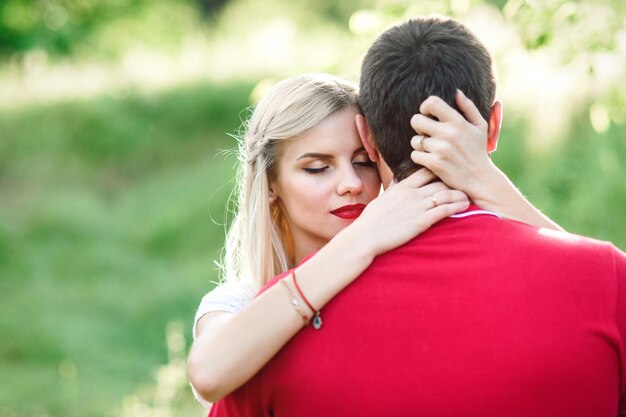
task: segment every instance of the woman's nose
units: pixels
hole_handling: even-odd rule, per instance
[[[363,183],[361,179],[351,164],[350,167],[345,169],[341,171],[339,180],[337,188],[337,192],[339,195],[343,195],[347,193],[354,194],[359,194],[362,190]]]

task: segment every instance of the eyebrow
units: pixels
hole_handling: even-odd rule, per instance
[[[307,158],[326,159],[332,159],[333,155],[329,154],[310,152],[312,153],[306,153],[297,158],[296,160],[299,160]],[[365,147],[361,146],[353,152],[353,156],[360,153],[365,151]]]

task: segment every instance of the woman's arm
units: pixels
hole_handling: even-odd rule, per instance
[[[473,199],[476,205],[496,212],[507,218],[515,220],[536,226],[543,227],[555,230],[563,231],[564,229],[545,215],[530,203],[503,172],[490,161],[493,168],[491,173],[486,176],[481,188],[483,190],[477,190]]]
[[[500,169],[492,162],[487,151],[487,124],[472,101],[459,91],[456,98],[456,104],[465,117],[459,113],[438,97],[432,96],[423,102],[420,108],[421,114],[413,116],[411,123],[416,132],[426,137],[420,142],[415,136],[411,142],[415,150],[411,156],[414,162],[430,169],[450,187],[464,191],[475,204],[485,209],[495,211],[505,217],[537,226],[558,230],[563,230],[560,226],[551,220],[531,204]]]
[[[302,291],[315,308],[320,309],[367,268],[374,257],[406,242],[419,234],[441,219],[467,208],[469,202],[462,192],[450,190],[440,182],[431,183],[435,176],[424,168],[394,186],[368,205],[361,216],[337,235],[309,260],[297,268],[298,282]],[[196,391],[206,400],[214,402],[236,389],[261,369],[304,324],[281,285],[273,285],[237,314],[213,313],[205,315],[198,323],[197,336],[190,351],[187,365],[189,378]],[[432,195],[436,195],[437,207],[432,202]]]

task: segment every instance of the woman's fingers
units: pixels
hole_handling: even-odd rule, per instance
[[[431,195],[431,200],[435,206],[459,202],[470,202],[467,196],[464,192],[457,190],[446,189],[435,192]]]
[[[426,223],[430,226],[445,218],[463,211],[469,207],[469,200],[460,201],[444,204],[439,205],[431,209],[426,211],[423,216]]]
[[[447,217],[465,210],[469,207],[470,202],[466,194],[457,190],[452,190],[447,188],[436,190],[435,187],[428,191],[425,186],[420,190],[424,192],[422,196],[422,206],[425,204],[427,208],[421,213],[421,221],[428,227]],[[428,193],[434,190],[431,195]]]
[[[456,190],[449,188],[444,188],[446,189],[436,191],[432,194],[436,199],[438,204],[453,203],[459,201],[468,200],[467,195],[462,191]]]
[[[411,175],[399,183],[396,187],[404,188],[411,194],[399,194],[400,198],[415,198],[418,203],[426,202],[426,204],[420,204],[420,207],[428,209],[431,205],[434,207],[441,203],[444,204],[465,199],[467,198],[464,193],[456,190],[452,190],[441,181],[426,183],[421,181],[429,177],[431,182],[435,178],[430,171],[423,169]],[[401,193],[403,191],[397,191]]]
[[[420,146],[421,150],[415,147],[411,154],[411,160],[415,163],[428,168],[445,181],[450,183],[453,187],[457,187],[463,176],[468,174],[468,167],[476,165],[476,161],[480,161],[481,156],[485,154],[475,143],[453,143],[446,139],[438,137],[428,137],[421,140]],[[451,172],[455,177],[449,177]]]
[[[411,160],[417,164],[427,168],[431,166],[433,161],[436,157],[436,156],[427,152],[426,152],[415,151],[411,152]]]
[[[420,152],[433,152],[444,149],[449,146],[448,142],[435,137],[424,136],[420,135],[412,136],[410,143],[413,149]]]
[[[444,123],[447,122],[453,122],[458,121],[461,116],[458,112],[444,101],[444,100],[437,96],[431,96],[424,100],[420,106],[420,113],[431,118],[435,118],[439,121]]]
[[[449,141],[435,137],[425,137],[417,135],[412,138],[410,143],[414,150],[419,152],[436,153],[442,156],[444,156],[448,154],[453,146]]]
[[[459,109],[463,114],[468,121],[473,124],[477,126],[482,126],[486,123],[478,109],[473,102],[468,98],[465,95],[462,91],[457,89],[457,92],[455,96],[455,101]]]
[[[450,190],[449,187],[439,180],[435,182],[431,183],[418,188],[419,195],[424,198],[429,198],[433,195],[441,191],[446,190]]]
[[[412,188],[416,188],[421,187],[433,181],[436,177],[433,172],[426,168],[421,168],[403,180],[399,183]]]
[[[435,120],[423,114],[415,114],[411,119],[410,123],[412,127],[419,135],[432,136],[437,136],[439,132],[443,126],[442,122]]]

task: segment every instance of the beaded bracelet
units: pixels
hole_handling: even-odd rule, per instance
[[[281,279],[280,282],[283,287],[287,293],[291,301],[291,303],[296,311],[300,316],[306,325],[309,321],[309,317],[303,309],[299,302],[292,292],[287,283],[285,279]]]
[[[296,277],[295,270],[292,270],[292,277],[294,285],[299,294],[302,299],[313,313],[313,317],[311,323],[314,329],[318,330],[322,327],[323,323],[321,318],[320,311],[314,308],[305,296],[298,285]]]

